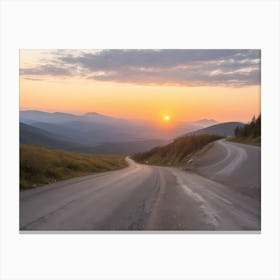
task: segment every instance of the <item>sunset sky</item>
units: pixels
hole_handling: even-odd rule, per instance
[[[249,121],[253,115],[258,115],[260,111],[260,50],[255,50],[20,50],[20,110],[33,109],[52,112],[62,112],[77,113],[96,112],[108,115],[127,118],[140,118],[154,121],[161,119],[168,115],[173,120],[191,121],[204,118],[209,118],[221,121]]]

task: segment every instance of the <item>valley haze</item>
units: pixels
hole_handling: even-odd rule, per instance
[[[195,131],[218,124],[217,120],[209,119],[203,119],[191,122],[175,122],[169,125],[159,127],[158,124],[146,120],[124,119],[107,116],[94,112],[78,115],[59,112],[52,113],[34,110],[20,111],[20,142],[24,144],[29,144],[42,145],[51,148],[62,148],[71,150],[100,153],[132,153],[144,151],[154,147],[163,145],[169,143],[173,139],[188,132]],[[234,129],[237,124],[242,125],[242,123],[238,123],[233,127],[229,127],[227,131],[221,130],[221,134],[227,133],[227,136],[232,136]],[[225,128],[230,125],[224,124]]]

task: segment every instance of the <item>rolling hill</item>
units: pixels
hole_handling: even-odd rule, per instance
[[[212,134],[226,136],[232,136],[234,135],[234,131],[236,127],[243,127],[244,125],[244,123],[238,122],[228,122],[224,123],[221,123],[214,125],[201,129],[187,133],[187,135],[195,135],[208,134]]]
[[[27,124],[31,124],[35,122],[39,122],[56,123],[62,123],[64,122],[76,120],[78,116],[71,114],[57,112],[53,113],[43,112],[44,111],[30,110],[26,110],[24,111],[20,111],[20,122],[26,123]]]
[[[132,157],[135,160],[141,163],[156,165],[175,166],[184,165],[187,161],[190,154],[199,150],[208,144],[212,142],[223,138],[222,136],[214,135],[203,134],[201,135],[189,135],[180,137],[176,139],[171,143],[162,147],[158,147],[154,148],[147,152],[134,154]]]
[[[144,129],[135,124],[129,123],[121,123],[117,124],[109,123],[101,123],[97,122],[95,123],[80,121],[72,121],[66,123],[56,124],[50,123],[36,122],[32,123],[32,126],[42,129],[54,134],[66,137],[72,141],[88,146],[93,146],[110,141],[115,142],[121,142],[136,141],[150,139],[155,139],[154,133],[149,133],[148,128]]]
[[[45,130],[22,123],[20,123],[20,144],[28,144],[47,147],[53,149],[61,149],[71,151],[90,153],[103,154],[127,154],[147,151],[148,150],[154,147],[159,146],[166,144],[169,141],[153,139],[140,141],[124,142],[107,142],[93,146],[88,146],[80,144],[76,142],[70,141],[69,139],[57,134],[51,133]]]
[[[20,143],[23,144],[29,144],[48,147],[49,148],[59,148],[69,150],[74,150],[80,146],[76,143],[69,141],[65,138],[54,134],[44,130],[22,123],[20,123]]]

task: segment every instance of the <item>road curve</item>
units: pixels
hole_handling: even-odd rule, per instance
[[[128,158],[129,165],[126,169],[81,177],[63,181],[26,191],[20,192],[20,230],[26,230],[260,230],[260,199],[245,193],[236,188],[209,177],[206,173],[201,175],[208,164],[221,178],[230,176],[252,156],[248,151],[251,147],[222,141],[218,141],[213,148],[203,156],[200,162],[201,173],[174,168],[151,166],[138,164]],[[213,149],[220,149],[223,157],[211,158]],[[240,151],[233,161],[231,157],[237,153],[233,149]],[[196,159],[198,166],[200,160]]]
[[[192,170],[200,174],[201,175],[231,187],[232,189],[260,200],[261,178],[261,151],[260,147],[229,142],[225,140],[215,141],[210,150],[202,155],[199,155],[198,158],[194,158],[192,163],[193,167]]]

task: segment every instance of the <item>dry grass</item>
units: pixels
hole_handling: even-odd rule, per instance
[[[223,138],[222,136],[203,134],[205,135],[194,135],[184,136],[176,139],[171,143],[165,146],[155,148],[147,152],[141,153],[136,154],[131,157],[141,163],[148,164],[166,166],[180,166],[185,165],[188,159],[191,154],[198,151],[204,147],[208,144],[212,142]]]
[[[20,188],[25,189],[36,186],[51,183],[60,180],[89,174],[91,173],[109,171],[123,168],[127,166],[124,155],[99,155],[80,153],[71,152],[60,150],[54,150],[43,147],[22,144],[20,147]]]

